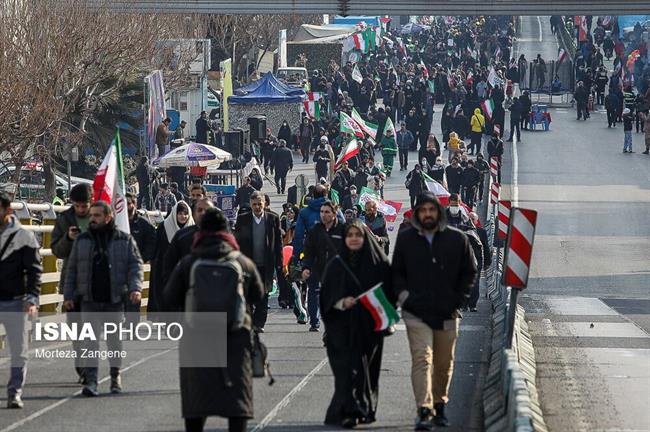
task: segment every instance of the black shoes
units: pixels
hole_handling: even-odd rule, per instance
[[[7,404],[7,409],[21,409],[25,406],[21,398],[21,396],[17,395],[13,395],[8,397]]]
[[[122,386],[120,372],[119,368],[111,368],[111,373],[110,371],[111,377],[110,392],[113,394],[118,394],[122,393]]]
[[[311,326],[309,330],[309,332],[320,332],[320,327],[316,326]]]
[[[354,428],[357,424],[357,420],[356,418],[348,417],[346,418],[344,418],[341,423],[341,427],[345,428],[346,429],[350,429]]]
[[[84,387],[82,390],[82,395],[88,397],[95,397],[99,396],[99,393],[97,387],[97,383],[95,382],[88,382]]]
[[[434,423],[436,426],[440,426],[445,427],[449,426],[449,422],[445,415],[445,404],[441,402],[439,403],[434,404],[435,415],[434,419]]]
[[[646,155],[650,154],[650,151],[646,150],[647,151],[642,152],[642,154],[646,154]]]
[[[433,431],[433,425],[432,420],[433,416],[432,411],[428,408],[420,407],[418,411],[418,416],[416,422],[415,429],[413,430],[420,431]]]

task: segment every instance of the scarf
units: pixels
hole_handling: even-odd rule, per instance
[[[189,205],[183,201],[178,201],[173,207],[166,218],[163,223],[167,238],[169,244],[172,240],[176,232],[180,230],[181,228],[195,225]],[[178,225],[177,216],[176,218],[178,206],[182,203],[188,210],[189,214],[189,218],[185,225],[182,227]]]

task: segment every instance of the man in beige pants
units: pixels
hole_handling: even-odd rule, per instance
[[[448,392],[453,370],[454,353],[460,315],[457,311],[465,306],[478,273],[475,258],[466,234],[447,225],[445,210],[432,192],[423,192],[417,199],[410,227],[400,232],[397,239],[392,264],[394,287],[406,326],[412,359],[411,377],[418,413],[415,430],[432,430],[434,422],[436,426],[449,426],[445,413],[445,407],[449,400]]]

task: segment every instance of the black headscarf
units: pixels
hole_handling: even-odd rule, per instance
[[[355,219],[344,228],[344,239],[341,257],[345,263],[356,271],[365,267],[373,268],[381,263],[388,261],[383,249],[379,244],[366,225],[360,219]],[[351,229],[356,229],[361,232],[364,238],[364,242],[362,248],[357,251],[351,251],[345,243],[345,238]]]

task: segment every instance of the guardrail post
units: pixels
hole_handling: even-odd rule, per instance
[[[56,264],[57,260],[56,256],[43,256],[43,273],[56,273],[57,271]],[[43,218],[43,225],[54,225],[56,222],[56,214],[52,205],[53,204],[49,204],[49,209],[42,212]],[[43,283],[41,289],[41,294],[58,294],[58,282]],[[43,232],[42,246],[45,250],[51,248],[52,232]],[[41,307],[41,312],[57,312],[58,304],[49,304]]]

